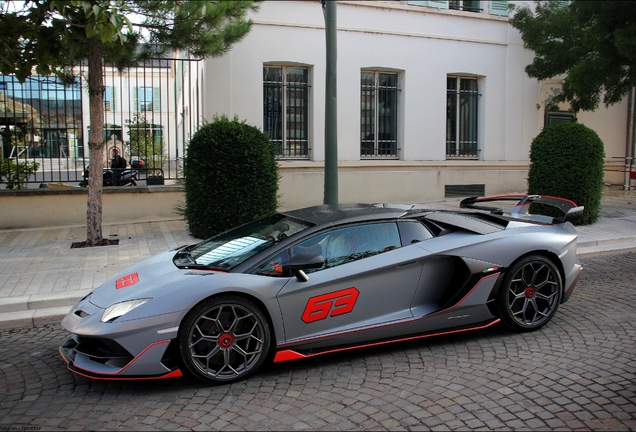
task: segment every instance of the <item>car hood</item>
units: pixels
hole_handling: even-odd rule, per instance
[[[101,308],[106,308],[114,304],[134,299],[162,297],[168,293],[173,294],[183,288],[183,275],[191,271],[186,269],[180,269],[174,265],[172,261],[175,251],[171,250],[150,257],[124,270],[105,282],[92,293],[89,300],[93,304]]]

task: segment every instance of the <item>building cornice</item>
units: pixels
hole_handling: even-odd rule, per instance
[[[360,33],[409,37],[437,40],[441,40],[481,44],[503,46],[508,46],[509,42],[470,38],[465,38],[454,36],[435,35],[422,33],[398,31],[348,27],[338,26],[337,30],[343,32]],[[297,23],[291,23],[267,21],[254,20],[252,25],[263,26],[310,29],[322,30],[326,29],[324,25]]]

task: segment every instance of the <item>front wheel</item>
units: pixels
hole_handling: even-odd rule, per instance
[[[269,326],[263,313],[252,301],[236,296],[221,296],[205,301],[193,309],[185,318],[180,327],[179,334],[179,343],[182,360],[189,371],[199,379],[215,384],[235,382],[252,374],[261,366],[267,357],[271,339]]]
[[[508,270],[500,290],[498,307],[502,321],[511,328],[518,331],[530,331],[538,329],[551,320],[558,308],[562,293],[562,280],[559,272],[553,263],[543,256],[534,255],[525,257],[515,262]]]

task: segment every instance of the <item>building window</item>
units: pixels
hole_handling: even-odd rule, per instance
[[[461,157],[476,158],[478,154],[477,132],[478,120],[478,100],[479,96],[477,79],[464,77],[452,76],[447,77],[447,116],[446,139],[446,156],[451,158],[456,157]]]
[[[477,0],[408,0],[405,2],[409,5],[435,8],[439,10],[445,9],[458,10],[480,13],[482,9],[488,6],[488,10],[491,15],[504,16],[509,16],[508,4],[509,4],[508,0],[491,0],[486,2],[482,2]],[[568,5],[571,1],[561,1],[560,4]]]
[[[135,112],[150,111],[159,111],[160,107],[160,103],[159,99],[160,93],[159,88],[147,87],[133,87],[133,98],[134,110]]]
[[[480,6],[480,1],[476,0],[449,0],[448,5],[449,9],[455,10],[459,10],[479,13],[481,11]]]
[[[397,157],[397,127],[398,77],[397,73],[387,73],[375,71],[361,71],[361,78],[361,157]]]
[[[153,111],[153,92],[151,87],[141,87],[139,90],[139,111]]]
[[[308,137],[308,98],[309,88],[307,68],[291,67],[263,67],[263,130],[270,134],[270,139],[278,144],[278,155],[282,157],[301,158],[307,158],[309,154]]]
[[[115,98],[116,94],[115,91],[115,87],[110,86],[106,86],[108,87],[105,87],[104,96],[104,111],[107,112],[113,112],[116,110],[115,105]]]

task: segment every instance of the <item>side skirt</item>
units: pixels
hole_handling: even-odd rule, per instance
[[[457,329],[448,330],[440,332],[434,332],[412,336],[407,336],[389,340],[385,340],[357,345],[353,345],[336,348],[327,348],[321,351],[313,350],[305,352],[301,352],[289,349],[278,350],[273,361],[275,363],[310,358],[320,355],[346,351],[362,348],[384,345],[394,343],[421,339],[460,333],[476,330],[481,330],[496,325],[501,321],[498,317],[493,320],[475,325],[470,327]]]

